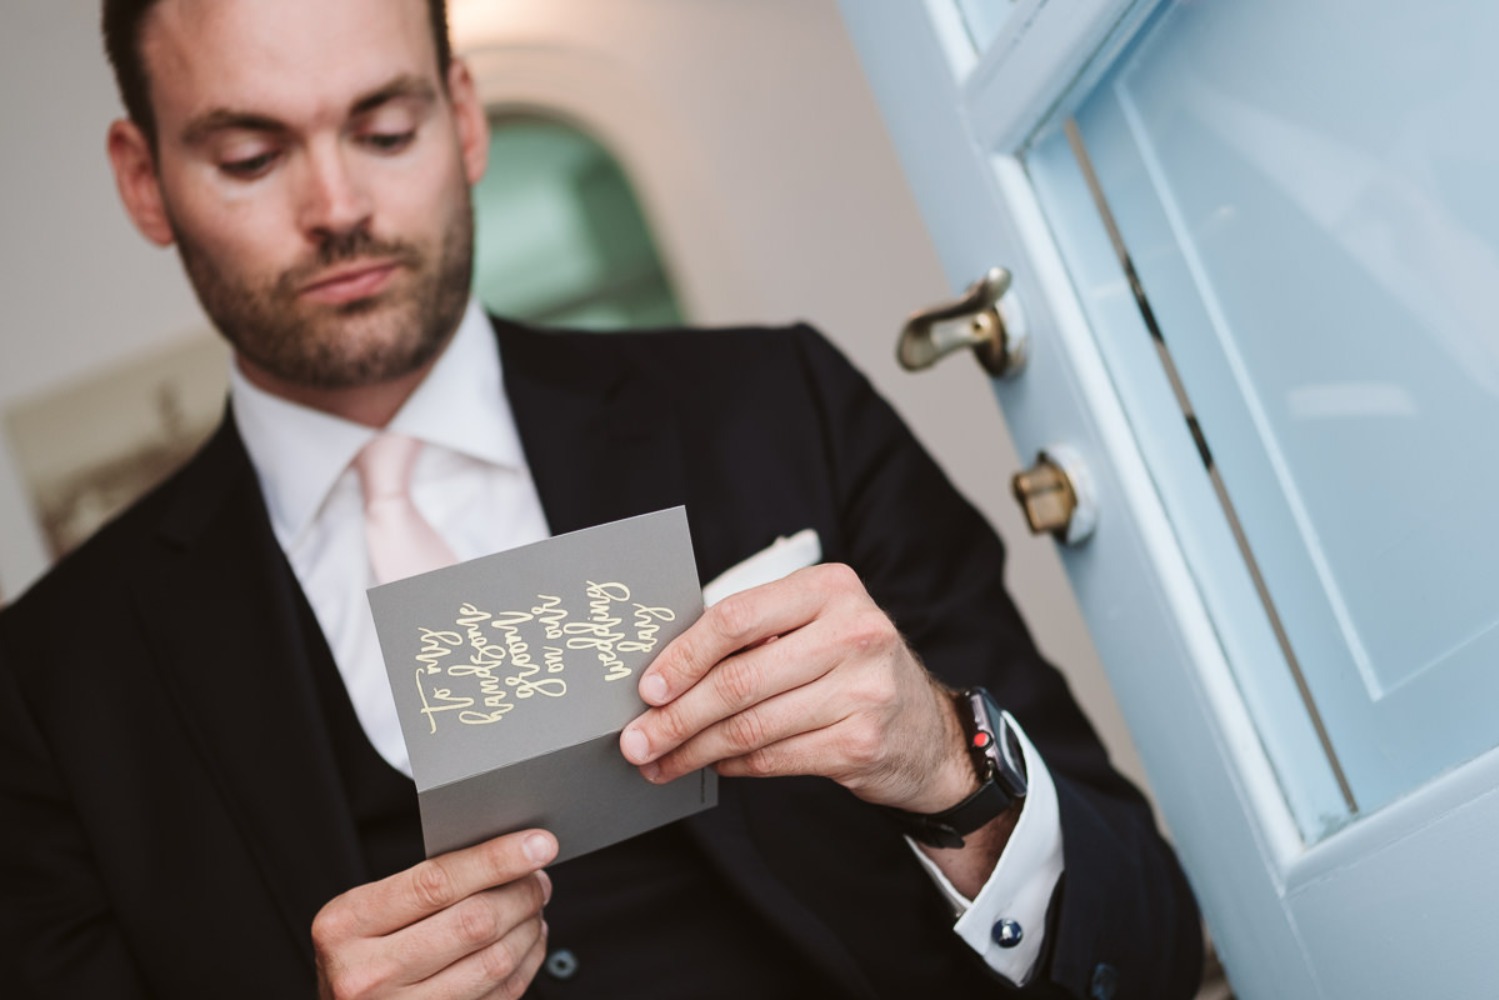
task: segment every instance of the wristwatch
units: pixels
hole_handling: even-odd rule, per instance
[[[961,692],[956,698],[959,715],[965,729],[965,739],[981,785],[978,791],[949,809],[934,814],[923,814],[894,809],[890,810],[907,835],[921,843],[937,848],[958,848],[964,846],[964,836],[980,828],[1025,798],[1028,786],[1024,757],[1018,736],[1007,717],[984,688],[976,687]]]

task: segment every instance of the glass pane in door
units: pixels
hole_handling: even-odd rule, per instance
[[[1077,108],[1072,127],[1042,136],[1027,163],[1045,195],[1049,166],[1070,159],[1091,185],[1138,286],[1143,325],[1157,333],[1187,414],[1193,418],[1262,591],[1248,614],[1269,615],[1281,634],[1287,663],[1234,663],[1242,685],[1253,685],[1255,671],[1292,669],[1357,812],[1366,812],[1498,744],[1499,738],[1499,361],[1499,133],[1488,126],[1491,95],[1499,91],[1498,5],[1451,1],[1426,5],[1268,0],[1258,3],[1168,2]],[[1260,718],[1262,736],[1274,740],[1274,721]],[[1068,224],[1053,203],[1053,225]]]

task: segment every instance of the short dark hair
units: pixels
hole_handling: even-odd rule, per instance
[[[159,0],[103,0],[102,29],[106,54],[113,68],[119,92],[129,118],[141,128],[154,147],[157,139],[155,118],[151,102],[149,78],[145,67],[141,44],[143,29],[147,16]],[[448,28],[446,0],[427,0],[430,24],[435,47],[440,80],[445,88],[452,55]]]

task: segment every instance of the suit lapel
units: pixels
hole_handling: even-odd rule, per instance
[[[609,363],[617,351],[590,351],[592,336],[553,336],[497,321],[505,385],[527,460],[552,533],[558,534],[686,503],[681,451],[669,409],[641,373]]]
[[[138,592],[138,606],[158,654],[155,660],[197,752],[213,776],[298,946],[310,961],[310,918],[328,899],[361,880],[361,853],[315,694],[308,648],[321,637],[304,635],[294,609],[301,593],[269,525],[257,479],[230,417],[223,427],[179,483],[178,497],[159,527],[160,559],[149,570],[154,585]]]

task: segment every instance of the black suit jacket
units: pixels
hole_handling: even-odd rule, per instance
[[[270,997],[312,989],[311,917],[328,899],[367,878],[313,693],[308,659],[327,647],[303,627],[305,600],[273,536],[255,474],[229,420],[185,469],[84,546],[0,618],[0,973],[7,995]],[[1114,973],[1118,997],[1190,996],[1201,958],[1197,916],[1189,892],[1140,795],[1114,772],[1059,676],[1040,659],[1002,586],[1002,546],[884,403],[827,343],[807,329],[636,334],[541,333],[497,322],[506,386],[550,528],[557,533],[684,503],[704,581],[780,536],[815,527],[828,560],[851,564],[933,671],[954,687],[984,683],[1016,715],[1049,764],[1060,795],[1066,871],[1049,938],[1046,979],[1081,997]],[[689,830],[732,886],[853,996],[906,995],[926,982],[1007,990],[950,931],[950,916],[898,833],[874,810],[827,780],[724,781],[720,807],[687,822]]]

